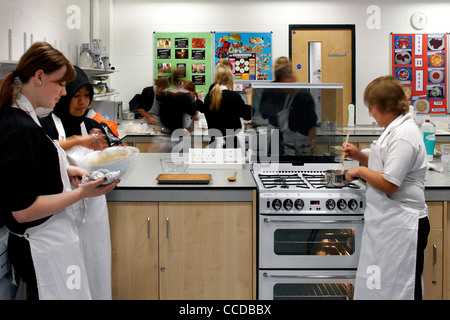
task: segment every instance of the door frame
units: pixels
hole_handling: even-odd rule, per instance
[[[292,31],[296,31],[300,29],[308,30],[331,29],[336,29],[351,30],[352,44],[352,49],[351,47],[352,53],[352,100],[354,104],[356,101],[356,46],[355,25],[347,24],[334,24],[330,25],[326,24],[321,24],[317,25],[317,24],[312,25],[308,24],[289,24],[289,57],[292,61]],[[355,113],[355,121],[356,119],[356,111]]]

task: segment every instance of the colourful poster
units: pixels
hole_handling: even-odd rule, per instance
[[[402,82],[407,98],[414,107],[417,113],[426,114],[447,114],[447,63],[446,59],[447,55],[447,39],[446,34],[392,34],[392,72],[395,77]]]
[[[167,77],[172,87],[182,87],[186,81],[192,81],[196,86],[196,90],[202,100],[207,92],[211,83],[212,49],[212,37],[211,33],[154,33],[154,55],[155,59],[154,68],[154,78]],[[175,74],[178,78],[178,83],[175,83]]]
[[[271,68],[272,62],[272,51],[271,47],[272,37],[272,33],[233,33],[215,33],[215,48],[214,52],[215,58],[214,62],[216,66],[222,59],[228,59],[233,66],[233,70],[236,80],[272,80],[272,72]]]

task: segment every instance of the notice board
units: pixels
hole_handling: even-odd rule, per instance
[[[448,113],[447,100],[447,87],[448,83],[447,74],[447,37],[445,33],[438,34],[392,34],[392,73],[403,85],[407,98],[414,107],[417,113],[424,114],[444,114]]]
[[[272,33],[248,32],[216,32],[214,35],[214,65],[216,66],[222,59],[228,59],[233,66],[233,71],[235,76],[235,80],[272,80]]]
[[[201,100],[206,94],[211,83],[212,63],[212,38],[211,31],[207,33],[154,33],[154,78],[167,77],[172,87],[182,87],[186,81],[192,81],[196,86],[196,90]],[[175,83],[174,75],[177,70],[178,76],[178,83]]]

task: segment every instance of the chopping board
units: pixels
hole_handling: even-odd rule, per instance
[[[211,175],[209,174],[160,174],[157,178],[158,183],[161,184],[207,184],[209,183],[211,179]]]

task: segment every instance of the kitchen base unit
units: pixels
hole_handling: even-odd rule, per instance
[[[113,299],[157,299],[216,300],[229,299],[248,300],[256,298],[255,212],[252,202],[108,202],[111,230],[112,252],[112,271]]]

